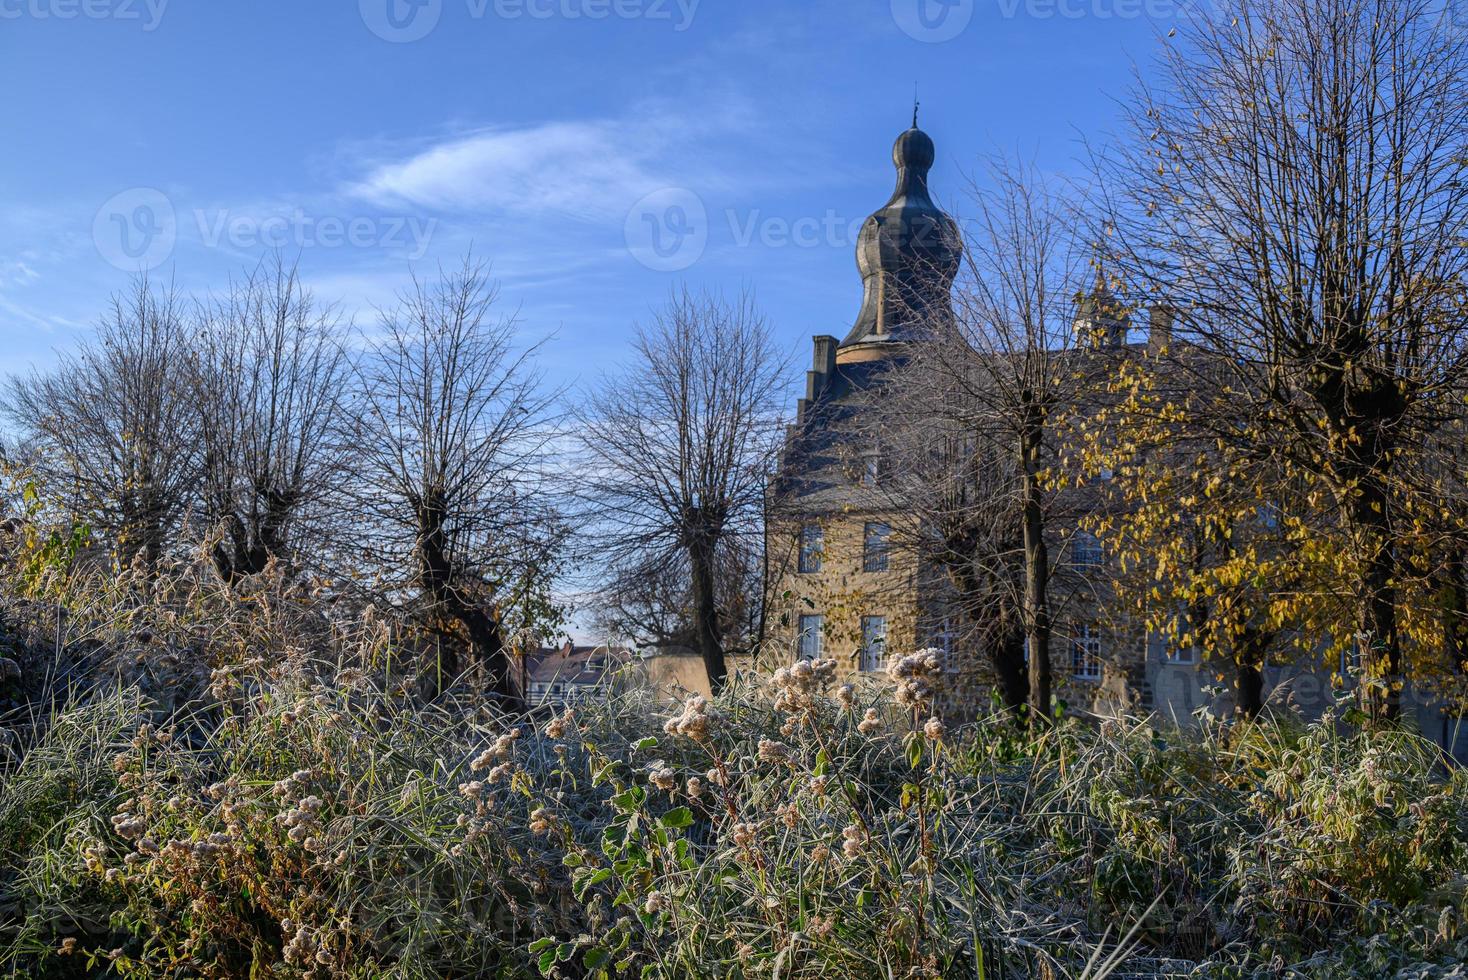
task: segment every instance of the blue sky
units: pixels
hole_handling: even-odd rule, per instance
[[[892,187],[891,142],[910,120],[915,82],[922,102],[921,124],[937,142],[934,195],[962,217],[964,179],[989,152],[1017,153],[1058,174],[1080,171],[1080,134],[1105,139],[1135,61],[1147,62],[1174,4],[1167,0],[0,0],[0,131],[8,135],[0,176],[0,373],[43,364],[85,332],[140,264],[191,292],[216,288],[278,246],[295,256],[316,293],[366,323],[410,277],[473,251],[490,262],[527,339],[553,335],[544,362],[553,380],[573,385],[624,357],[629,330],[679,282],[729,291],[750,287],[789,349],[803,361],[812,333],[846,334],[861,298],[853,257],[854,225],[885,201]]]

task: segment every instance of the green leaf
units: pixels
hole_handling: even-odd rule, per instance
[[[643,797],[642,791],[636,786],[615,795],[610,800],[617,809],[627,812],[633,812],[642,801]]]
[[[542,976],[548,976],[556,963],[556,949],[546,949],[539,957],[537,963]]]
[[[694,821],[693,813],[690,808],[683,806],[669,811],[660,818],[660,823],[664,828],[679,829],[691,826]]]
[[[595,969],[604,966],[610,959],[609,953],[604,949],[600,947],[593,947],[586,952],[583,958],[583,964],[588,969]]]
[[[632,751],[637,752],[644,751],[658,746],[658,739],[653,736],[648,736],[639,740],[631,745]]]
[[[912,733],[908,736],[907,745],[907,758],[911,768],[916,769],[920,767],[922,759],[922,743],[921,736],[916,733]]]

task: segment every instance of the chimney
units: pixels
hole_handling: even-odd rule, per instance
[[[1156,352],[1171,344],[1172,336],[1174,311],[1171,306],[1161,303],[1157,303],[1152,306],[1149,312],[1149,323],[1148,348],[1149,352]]]
[[[818,335],[813,338],[813,368],[808,374],[807,399],[815,401],[825,389],[835,372],[837,347],[839,342],[833,335]]]

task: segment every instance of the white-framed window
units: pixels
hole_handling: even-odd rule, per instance
[[[882,522],[867,522],[864,527],[863,572],[884,572],[889,570],[889,560],[891,528],[889,524]]]
[[[1191,645],[1184,646],[1172,641],[1165,641],[1163,647],[1163,659],[1165,663],[1175,665],[1195,665],[1198,661],[1196,647]]]
[[[877,451],[871,451],[863,454],[860,482],[863,487],[872,488],[876,486],[881,478],[881,454]]]
[[[799,574],[814,574],[822,571],[824,547],[824,530],[820,524],[811,524],[803,527],[801,531],[799,558]]]
[[[1073,565],[1081,567],[1096,567],[1104,564],[1104,554],[1100,541],[1094,534],[1083,530],[1077,530],[1072,538],[1070,545],[1071,561]]]
[[[1076,680],[1091,681],[1099,681],[1102,676],[1102,663],[1100,653],[1100,636],[1098,630],[1089,623],[1076,626],[1071,639],[1071,657],[1072,675]]]
[[[799,616],[798,628],[799,632],[797,654],[799,659],[809,661],[820,660],[823,647],[824,616],[816,614],[804,614]]]
[[[930,638],[930,646],[940,651],[943,665],[945,671],[952,673],[958,670],[956,655],[956,635],[952,627],[951,618],[945,617],[934,629]]]
[[[862,671],[873,672],[885,669],[886,663],[887,620],[885,616],[863,616],[861,620],[862,642],[860,654],[860,667]]]

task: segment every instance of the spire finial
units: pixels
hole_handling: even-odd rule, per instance
[[[918,128],[918,115],[920,104],[918,100],[918,89],[916,81],[914,84],[914,102],[912,128]]]

